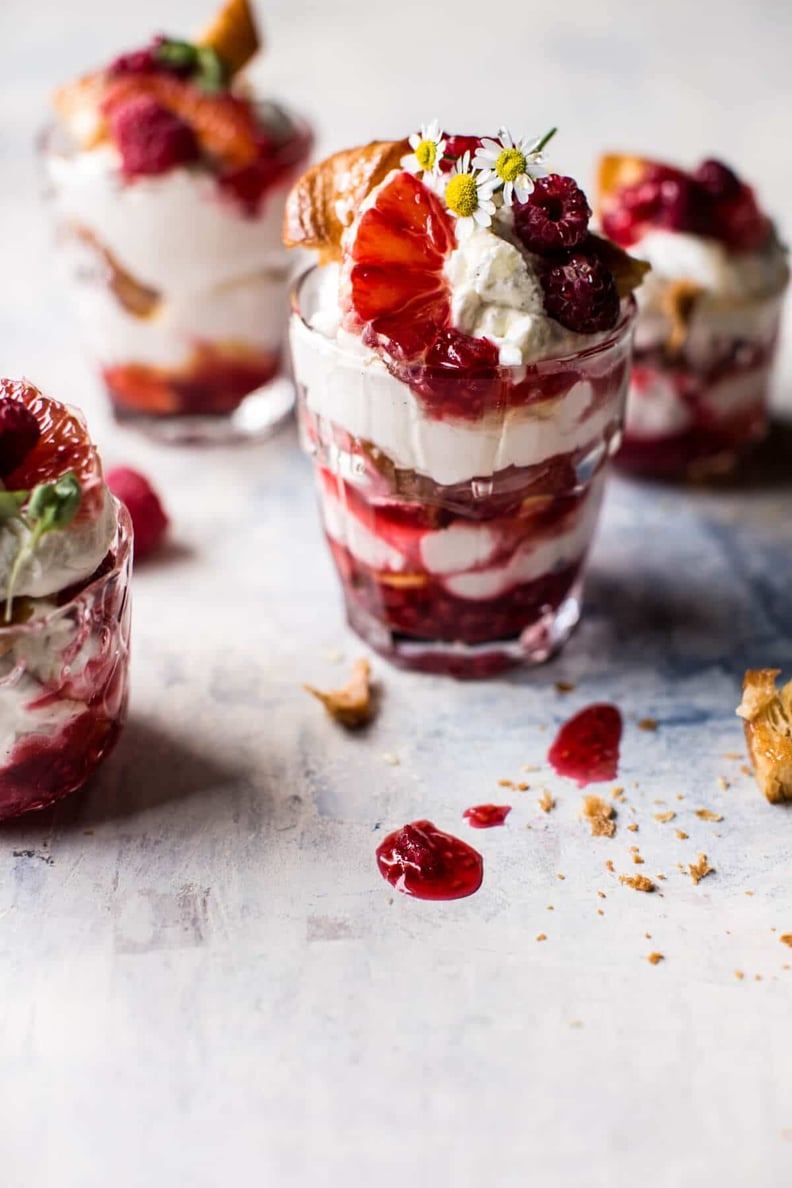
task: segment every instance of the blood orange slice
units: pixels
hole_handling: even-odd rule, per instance
[[[450,288],[444,273],[444,263],[456,244],[452,221],[439,198],[411,173],[400,171],[385,180],[360,218],[353,239],[347,247],[345,264],[352,315],[358,326],[362,325],[365,338],[372,339],[399,359],[412,359],[422,355],[450,320]]]
[[[103,506],[104,490],[102,467],[98,452],[78,411],[48,398],[28,382],[0,378],[0,403],[9,400],[20,402],[36,419],[41,435],[33,448],[16,468],[3,478],[7,490],[29,490],[41,483],[55,481],[71,470],[81,485],[82,499],[77,519],[90,520],[100,515]]]

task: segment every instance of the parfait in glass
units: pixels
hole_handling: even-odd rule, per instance
[[[280,236],[285,198],[310,151],[311,136],[306,124],[277,103],[257,101],[244,81],[242,71],[260,45],[247,0],[230,0],[206,33],[194,43],[159,36],[142,49],[120,55],[106,67],[60,89],[54,97],[56,121],[43,138],[44,163],[59,241],[68,257],[75,300],[87,347],[119,419],[133,420],[165,439],[214,439],[263,433],[280,421],[293,405],[293,386],[282,374],[289,278],[287,257]]]
[[[303,276],[294,290],[290,336],[303,442],[313,457],[324,528],[340,576],[349,622],[378,652],[407,667],[466,676],[485,676],[516,663],[543,661],[566,640],[580,614],[583,569],[596,524],[610,455],[619,442],[630,357],[634,302],[630,294],[644,270],[619,249],[589,231],[590,208],[574,179],[544,171],[542,141],[514,140],[505,129],[492,139],[441,135],[435,124],[403,142],[379,142],[337,154],[306,173],[293,190],[286,209],[285,242],[318,250],[321,264]]]
[[[638,296],[639,309],[623,446],[616,461],[626,469],[656,477],[703,479],[730,472],[745,452],[767,433],[769,384],[776,350],[781,309],[788,278],[786,251],[751,187],[719,160],[705,160],[693,172],[636,157],[609,155],[601,160],[599,182],[599,208],[604,234],[651,264],[651,271]]]
[[[130,613],[129,588],[133,531],[127,510],[112,497],[104,481],[100,459],[79,412],[43,395],[29,382],[4,379],[0,381],[0,819],[45,806],[82,786],[113,748],[125,720],[128,694]]]

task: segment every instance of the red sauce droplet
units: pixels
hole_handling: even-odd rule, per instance
[[[502,805],[486,804],[468,808],[463,814],[464,819],[474,828],[487,828],[503,825],[507,816],[511,810],[511,805]]]
[[[419,820],[404,826],[386,837],[376,852],[377,863],[382,876],[398,890],[408,895],[429,900],[448,900],[465,897],[477,891],[483,879],[483,861],[481,855],[463,841],[436,828],[429,820]]]
[[[611,780],[617,775],[622,724],[622,717],[617,707],[610,704],[594,704],[582,710],[562,726],[548,753],[548,760],[558,774],[576,780],[580,787],[589,783]]]

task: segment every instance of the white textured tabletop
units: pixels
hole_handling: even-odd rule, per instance
[[[792,1181],[792,952],[778,942],[792,927],[792,813],[767,806],[741,768],[737,688],[746,665],[792,665],[792,459],[783,433],[740,488],[715,494],[612,483],[595,549],[584,623],[559,660],[530,673],[479,685],[400,673],[374,661],[384,694],[381,717],[362,738],[336,731],[300,683],[337,684],[361,647],[344,628],[334,575],[318,529],[308,468],[290,428],[263,445],[237,450],[160,449],[112,425],[84,362],[52,263],[30,148],[51,85],[162,28],[185,33],[204,23],[210,0],[111,5],[93,0],[2,0],[0,111],[0,373],[29,377],[87,410],[108,461],[138,464],[163,488],[175,525],[170,553],[136,573],[132,714],[119,750],[86,791],[38,818],[0,827],[0,1182],[4,1188],[216,1188],[239,1184],[585,1188],[787,1185]],[[626,0],[553,4],[344,0],[272,0],[265,16],[271,47],[257,78],[317,120],[323,150],[401,132],[434,115],[465,130],[509,125],[526,134],[558,123],[557,163],[587,179],[600,147],[636,149],[687,159],[720,153],[755,179],[786,234],[792,234],[789,47],[792,11],[786,0],[647,4]],[[381,832],[422,815],[467,838],[462,810],[488,799],[513,803],[506,827],[471,835],[485,857],[485,882],[477,896],[447,905],[392,894],[373,863]],[[601,698],[616,701],[628,716],[619,781],[626,791],[614,839],[593,838],[578,817],[581,792],[549,772],[544,758],[555,727],[575,709]],[[666,874],[662,896],[635,894],[605,869],[608,858],[618,873]],[[697,886],[677,868],[703,851],[716,871]],[[557,810],[545,816],[536,803],[543,785],[557,795]],[[781,405],[792,374],[788,342],[778,386]],[[502,778],[532,785],[521,793],[498,785]],[[637,729],[641,717],[657,719],[655,733]]]

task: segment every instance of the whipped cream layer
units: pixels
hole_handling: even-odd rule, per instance
[[[561,527],[551,533],[533,533],[528,523],[515,539],[515,523],[458,521],[441,530],[426,530],[420,533],[419,552],[423,570],[452,596],[473,601],[482,601],[500,597],[516,587],[536,580],[563,568],[582,562],[591,540],[604,487],[604,471],[593,480],[583,502]],[[361,564],[380,573],[397,575],[414,571],[414,563],[391,542],[382,539],[326,486],[319,482],[319,492],[324,526],[328,536],[347,550]]]
[[[309,411],[384,452],[397,468],[417,472],[444,486],[493,475],[506,468],[533,466],[554,457],[576,451],[586,451],[599,443],[621,416],[624,393],[615,388],[610,399],[597,398],[590,378],[578,380],[563,396],[498,412],[475,422],[432,418],[410,387],[390,373],[379,355],[338,326],[338,308],[332,278],[318,271],[303,280],[300,296],[312,326],[295,313],[289,327],[295,375]],[[587,375],[594,379],[598,366],[607,372],[613,361],[591,359],[586,362]]]
[[[757,412],[763,406],[771,374],[771,363],[766,363],[746,371],[727,375],[709,384],[693,397],[680,391],[673,374],[655,369],[641,369],[636,371],[627,404],[625,434],[629,439],[649,441],[676,436],[704,422],[712,429]]]
[[[203,294],[261,270],[284,266],[285,250],[280,239],[283,210],[292,179],[288,176],[265,193],[259,215],[248,217],[231,196],[222,194],[213,175],[201,169],[178,168],[156,177],[124,178],[120,170],[120,158],[115,148],[108,146],[67,155],[52,152],[46,158],[58,218],[68,225],[86,230],[134,280],[168,295]]]
[[[785,250],[774,237],[765,250],[758,252],[734,252],[715,240],[687,233],[653,230],[640,239],[630,250],[636,256],[649,262],[651,269],[637,293],[640,315],[636,336],[636,347],[659,345],[668,340],[671,327],[668,304],[670,285],[684,280],[700,288],[691,316],[685,354],[690,361],[705,366],[717,352],[717,342],[727,337],[761,343],[767,340],[768,324],[777,322],[777,308],[788,280],[788,270]]]
[[[26,555],[20,567],[14,587],[13,595],[40,598],[57,593],[91,577],[111,548],[117,531],[117,515],[115,499],[105,486],[101,513],[92,519],[74,519],[66,528],[52,531],[44,535],[30,554]],[[5,524],[0,532],[0,609],[4,608],[4,601],[14,563],[26,533],[20,524],[12,520]]]

